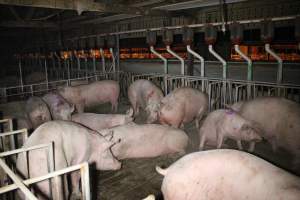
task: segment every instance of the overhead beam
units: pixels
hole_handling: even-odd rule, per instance
[[[67,10],[75,10],[80,14],[84,11],[108,12],[113,13],[121,13],[141,15],[159,15],[166,14],[166,12],[160,11],[141,8],[135,7],[130,7],[132,6],[116,3],[112,3],[110,4],[94,2],[93,0],[34,0],[36,1],[28,0],[0,0],[0,4],[4,5],[25,6],[32,7],[47,8]]]
[[[25,16],[25,20],[29,20],[32,19],[33,16],[35,12],[35,8],[33,7],[31,7],[27,12]]]
[[[16,11],[14,7],[13,6],[9,6],[9,9],[10,11],[13,15],[17,21],[21,21],[22,20],[18,13]]]
[[[59,26],[55,23],[51,22],[47,22],[31,21],[3,21],[5,22],[0,22],[0,27],[11,28],[52,28],[57,29],[58,27]]]

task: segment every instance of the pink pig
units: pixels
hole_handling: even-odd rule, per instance
[[[102,104],[108,102],[110,102],[112,106],[112,111],[117,111],[119,93],[120,91],[120,87],[118,83],[118,82],[111,80],[103,80],[105,81],[100,81],[94,82],[90,84],[71,87],[66,87],[62,88],[59,90],[59,94],[63,96],[68,102],[74,104],[76,107],[78,113],[82,113],[83,112],[85,107]]]
[[[158,172],[164,176],[161,189],[163,194],[164,200],[270,200],[299,200],[300,194],[300,178],[285,171],[260,158],[245,152],[234,150],[208,150],[189,154],[181,158],[166,169],[156,168]],[[153,196],[149,196],[148,199],[154,199]]]
[[[162,99],[159,114],[159,120],[161,124],[167,124],[177,128],[179,127],[183,127],[184,123],[187,123],[195,120],[196,125],[197,129],[199,126],[199,122],[202,118],[208,111],[208,99],[207,95],[203,93],[198,90],[191,88],[185,87],[176,89]]]
[[[157,120],[157,117],[159,109],[160,102],[163,97],[163,94],[160,88],[159,88],[150,81],[143,79],[142,79],[134,81],[129,87],[128,92],[128,97],[131,104],[134,110],[134,114],[136,117],[139,113],[139,109],[140,107],[146,111],[148,115],[147,122],[148,123],[152,123]]]

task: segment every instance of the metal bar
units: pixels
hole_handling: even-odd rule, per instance
[[[0,157],[0,165],[3,169],[13,181],[14,183],[17,187],[18,188],[24,193],[27,198],[29,198],[29,200],[38,200],[24,184],[14,173],[5,163]]]
[[[200,60],[200,76],[203,77],[205,76],[205,71],[204,62],[204,58],[197,53],[191,49],[190,45],[187,45],[187,51],[192,54],[192,55]],[[202,82],[202,93],[204,90],[204,79]]]
[[[0,137],[3,137],[17,134],[22,133],[27,133],[28,135],[28,133],[27,129],[21,129],[19,130],[12,131],[6,132],[4,132],[0,134]]]
[[[154,28],[140,29],[131,30],[125,31],[121,31],[108,33],[98,34],[93,34],[85,36],[79,37],[82,38],[87,38],[99,36],[116,35],[128,34],[133,33],[138,33],[150,31],[160,31],[166,29],[182,29],[183,27],[196,28],[200,28],[205,26],[206,24],[207,23],[202,23],[200,24],[183,25],[175,26],[170,26]],[[265,20],[264,18],[261,18],[257,19],[244,20],[236,21],[229,21],[228,20],[227,25],[237,22],[241,24],[260,23],[260,22]],[[290,16],[286,16],[270,18],[270,20],[276,22],[276,21],[293,20],[298,16],[296,15],[292,15]],[[211,25],[216,26],[222,26],[222,22],[214,22],[216,23],[211,23]],[[75,38],[67,38],[70,40],[78,39],[78,37],[73,37]],[[53,42],[55,41],[50,41],[50,43]]]
[[[105,73],[106,72],[106,68],[105,65],[106,67],[105,61],[105,57],[104,52],[102,48],[100,48],[100,52],[102,63],[102,72]]]
[[[225,60],[216,52],[214,50],[212,45],[209,45],[209,52],[217,59],[222,63],[223,67],[223,79],[226,79],[227,77],[227,64]]]
[[[33,147],[23,148],[17,149],[10,151],[0,153],[0,158],[3,157],[5,157],[11,155],[20,153],[33,150],[45,148],[49,148],[49,146],[53,144],[50,143],[48,144],[43,144],[32,146]]]
[[[90,195],[90,191],[89,174],[89,168],[88,163],[83,163],[83,165],[80,169],[81,176],[82,192],[83,196],[83,200],[89,200],[91,199]]]
[[[117,71],[116,70],[116,65],[115,58],[113,50],[113,48],[109,48],[110,52],[112,56],[112,62],[113,72]]]
[[[45,74],[46,85],[47,91],[49,89],[48,74],[47,63],[47,59],[45,54],[44,66]]]
[[[21,88],[21,92],[23,92],[23,79],[22,75],[23,77],[22,72],[22,66],[21,57],[19,60],[19,72],[20,80]]]
[[[192,54],[192,55],[200,60],[201,68],[200,67],[201,71],[201,77],[204,77],[205,75],[204,60],[204,58],[197,53],[191,49],[190,45],[187,45],[187,51]]]
[[[282,83],[282,70],[283,70],[282,68],[283,62],[281,58],[273,51],[270,48],[270,44],[265,44],[265,48],[267,52],[277,60],[278,64],[277,78],[277,82],[278,84]]]
[[[247,79],[247,80],[251,81],[253,77],[253,75],[252,62],[250,58],[248,57],[240,50],[239,45],[234,45],[235,50],[245,61],[246,59],[247,65],[248,63]]]
[[[167,74],[168,72],[168,63],[166,58],[165,58],[155,50],[153,46],[150,46],[150,51],[155,55],[161,59],[164,63],[164,73]]]
[[[84,163],[76,165],[71,166],[60,170],[55,171],[46,175],[40,176],[41,177],[36,177],[29,179],[23,181],[24,185],[28,186],[32,184],[40,182],[51,178],[59,176],[64,174],[69,173],[73,171],[80,170],[81,168],[85,168],[84,172],[89,173],[88,163],[86,162],[84,162]],[[12,184],[0,188],[0,194],[1,194],[14,190],[18,188],[16,185],[17,184]],[[90,188],[89,181],[86,181],[87,183],[85,188],[86,194],[89,193],[90,193]],[[88,178],[88,177],[85,173],[85,177],[81,177],[84,178]]]
[[[179,60],[180,60],[181,64],[181,75],[184,75],[185,73],[185,68],[184,59],[182,58],[177,54],[173,51],[171,50],[169,45],[167,45],[166,48],[167,52],[174,56],[175,57]]]

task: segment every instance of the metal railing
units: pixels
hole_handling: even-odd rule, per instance
[[[300,103],[300,85],[270,83],[254,81],[213,78],[195,76],[177,75],[153,73],[147,74],[138,74],[119,71],[117,72],[105,73],[91,72],[91,76],[86,76],[78,78],[49,82],[48,89],[38,90],[35,88],[35,84],[27,86],[23,86],[24,91],[20,91],[20,86],[16,87],[1,88],[2,94],[6,94],[0,98],[7,98],[16,96],[20,97],[28,95],[40,95],[41,93],[45,93],[51,90],[54,90],[60,86],[71,85],[74,83],[82,81],[85,83],[89,83],[98,80],[107,80],[107,79],[119,81],[121,90],[121,96],[127,97],[127,89],[132,82],[138,79],[145,79],[150,80],[163,90],[164,94],[167,94],[176,88],[186,86],[198,89],[208,94],[210,101],[210,108],[215,109],[220,108],[227,104],[235,103],[237,101],[251,99],[260,96],[278,96],[287,98]],[[18,88],[16,93],[11,92],[17,88]],[[28,92],[27,87],[30,88]]]
[[[0,165],[9,176],[12,179],[13,183],[0,188],[0,195],[13,191],[19,188],[29,200],[37,199],[29,189],[29,186],[42,181],[49,180],[49,189],[52,199],[63,199],[62,188],[58,188],[59,184],[58,185],[59,176],[75,171],[80,170],[81,175],[81,179],[83,199],[89,200],[90,198],[89,170],[89,167],[87,162],[72,166],[62,169],[55,171],[54,161],[53,143],[47,144],[42,144],[26,148],[16,149],[11,151],[0,153]],[[5,157],[23,153],[25,158],[26,158],[29,151],[38,150],[41,149],[48,149],[47,156],[47,162],[48,174],[37,177],[27,179],[23,180],[18,176],[16,176],[13,172],[3,160],[4,156]],[[27,174],[29,175],[29,170],[27,167]],[[53,183],[51,180],[53,177],[55,180]],[[28,166],[28,161],[26,160],[26,166]],[[52,192],[52,187],[54,189]]]

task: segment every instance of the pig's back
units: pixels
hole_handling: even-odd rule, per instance
[[[130,155],[131,158],[138,157],[146,157],[144,156],[151,157],[161,155],[169,152],[168,146],[173,147],[181,146],[185,146],[188,142],[188,136],[181,130],[166,126],[156,124],[152,124],[138,125],[133,123],[124,125],[112,128],[115,138],[120,138],[121,142],[113,146],[112,149],[113,152],[119,152],[117,158],[123,159],[122,155]]]
[[[113,121],[113,118],[115,118],[118,116],[114,117],[113,115],[107,114],[86,113],[85,113],[80,113],[72,115],[72,121],[73,121],[91,129],[97,131],[99,131],[103,129],[110,128],[114,125],[112,125]]]
[[[300,108],[298,104],[289,100],[283,98],[269,97],[258,98],[250,101],[245,102],[241,107],[240,114],[247,119],[252,120],[258,123],[262,126],[265,132],[267,138],[271,133],[271,136],[276,133],[286,135],[294,135],[300,143]],[[284,140],[289,138],[281,138]]]
[[[244,152],[233,150],[209,150],[211,151],[196,152],[183,157],[169,167],[163,181],[162,190],[167,197],[166,200],[204,200],[221,199],[225,200],[268,199],[291,199],[296,200],[300,192],[300,182],[299,178],[286,172],[259,158]],[[290,187],[298,195],[294,195],[290,198],[287,197],[287,193],[283,193]]]

